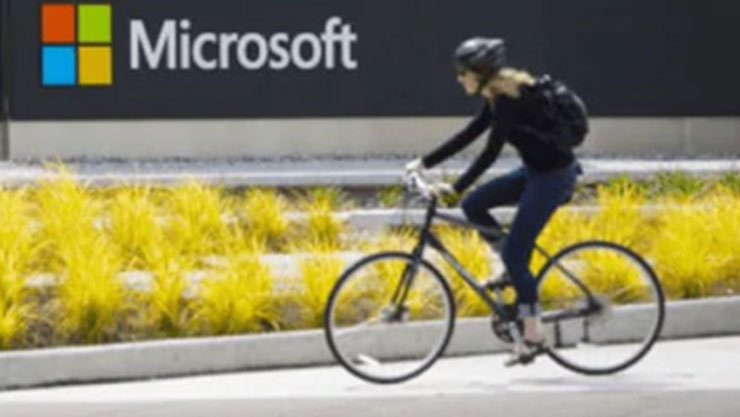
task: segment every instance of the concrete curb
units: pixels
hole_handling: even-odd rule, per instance
[[[336,219],[345,223],[352,229],[365,232],[370,231],[377,232],[387,226],[414,225],[422,225],[425,218],[426,209],[414,208],[404,209],[391,208],[387,209],[361,209],[334,213]],[[498,207],[491,210],[492,215],[502,224],[507,225],[512,223],[517,212],[517,207]],[[597,214],[601,210],[598,206],[588,205],[571,205],[561,207],[559,211],[589,215]],[[669,205],[642,205],[639,210],[644,214],[655,214],[671,208]],[[464,214],[460,208],[440,208],[439,212],[465,219]],[[294,219],[303,219],[304,213],[290,213],[289,218]],[[693,206],[691,210],[701,210],[701,206]]]
[[[0,389],[21,388],[64,383],[77,383],[179,376],[195,374],[274,368],[325,365],[336,363],[328,350],[322,330],[313,330],[245,336],[183,339],[83,347],[46,349],[0,353]],[[740,334],[740,296],[699,300],[671,302],[667,304],[666,319],[662,334],[663,339]],[[490,318],[458,319],[452,341],[446,355],[484,354],[503,351],[507,346],[491,335]],[[645,311],[637,307],[614,309],[615,324],[595,338],[612,341],[631,340],[630,330]],[[420,325],[410,337],[404,337],[405,342],[392,345],[400,352],[414,351],[414,344],[429,330]]]
[[[253,186],[286,187],[335,186],[360,187],[381,187],[401,184],[402,168],[408,159],[367,159],[346,161],[326,159],[305,162],[288,160],[280,162],[262,163],[258,162],[194,161],[190,163],[175,164],[166,162],[138,164],[135,160],[127,164],[108,164],[82,163],[71,166],[80,180],[93,186],[108,186],[128,183],[175,184],[187,179],[194,179],[209,183],[232,187]],[[633,159],[621,157],[585,157],[580,159],[584,170],[581,182],[601,181],[618,175],[627,174],[636,179],[646,179],[662,172],[681,170],[695,175],[707,176],[740,169],[740,163],[733,159],[697,159],[677,160]],[[11,186],[23,185],[54,176],[52,172],[42,167],[22,164],[10,164],[5,166],[0,165],[0,183]],[[444,164],[443,168],[430,171],[431,177],[438,179],[445,175],[460,175],[473,159],[456,158]],[[514,157],[503,157],[482,176],[481,180],[498,176],[520,165],[519,159]]]

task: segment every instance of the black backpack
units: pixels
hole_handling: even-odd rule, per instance
[[[529,130],[545,141],[555,143],[560,149],[572,149],[582,144],[589,130],[588,113],[585,104],[576,94],[561,81],[552,79],[549,75],[544,75],[536,80],[534,87],[535,97],[539,112],[539,116]]]

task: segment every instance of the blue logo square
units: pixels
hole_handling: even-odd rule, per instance
[[[42,86],[72,86],[76,85],[76,51],[74,46],[42,46]]]

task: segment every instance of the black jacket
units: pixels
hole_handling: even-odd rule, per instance
[[[470,145],[480,134],[490,127],[492,128],[485,148],[469,168],[453,185],[456,191],[462,192],[470,186],[498,157],[504,144],[508,142],[517,150],[525,165],[536,171],[549,171],[568,167],[575,159],[572,150],[559,147],[553,143],[544,141],[541,136],[529,133],[530,126],[536,125],[541,111],[535,96],[536,92],[533,87],[524,86],[520,88],[521,96],[517,99],[502,95],[496,98],[493,109],[487,100],[477,115],[468,125],[439,147],[421,159],[426,168],[431,168]]]

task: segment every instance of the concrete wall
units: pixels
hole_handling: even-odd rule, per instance
[[[217,157],[352,154],[356,155],[402,153],[415,154],[426,152],[466,123],[467,118],[452,117],[422,118],[391,118],[289,119],[128,121],[37,121],[11,122],[9,128],[9,152],[11,158],[97,156],[142,158],[157,157]],[[592,132],[580,152],[586,154],[604,154],[634,156],[656,156],[735,155],[740,154],[740,117],[712,118],[593,118]],[[476,152],[484,141],[480,140],[468,153]]]

